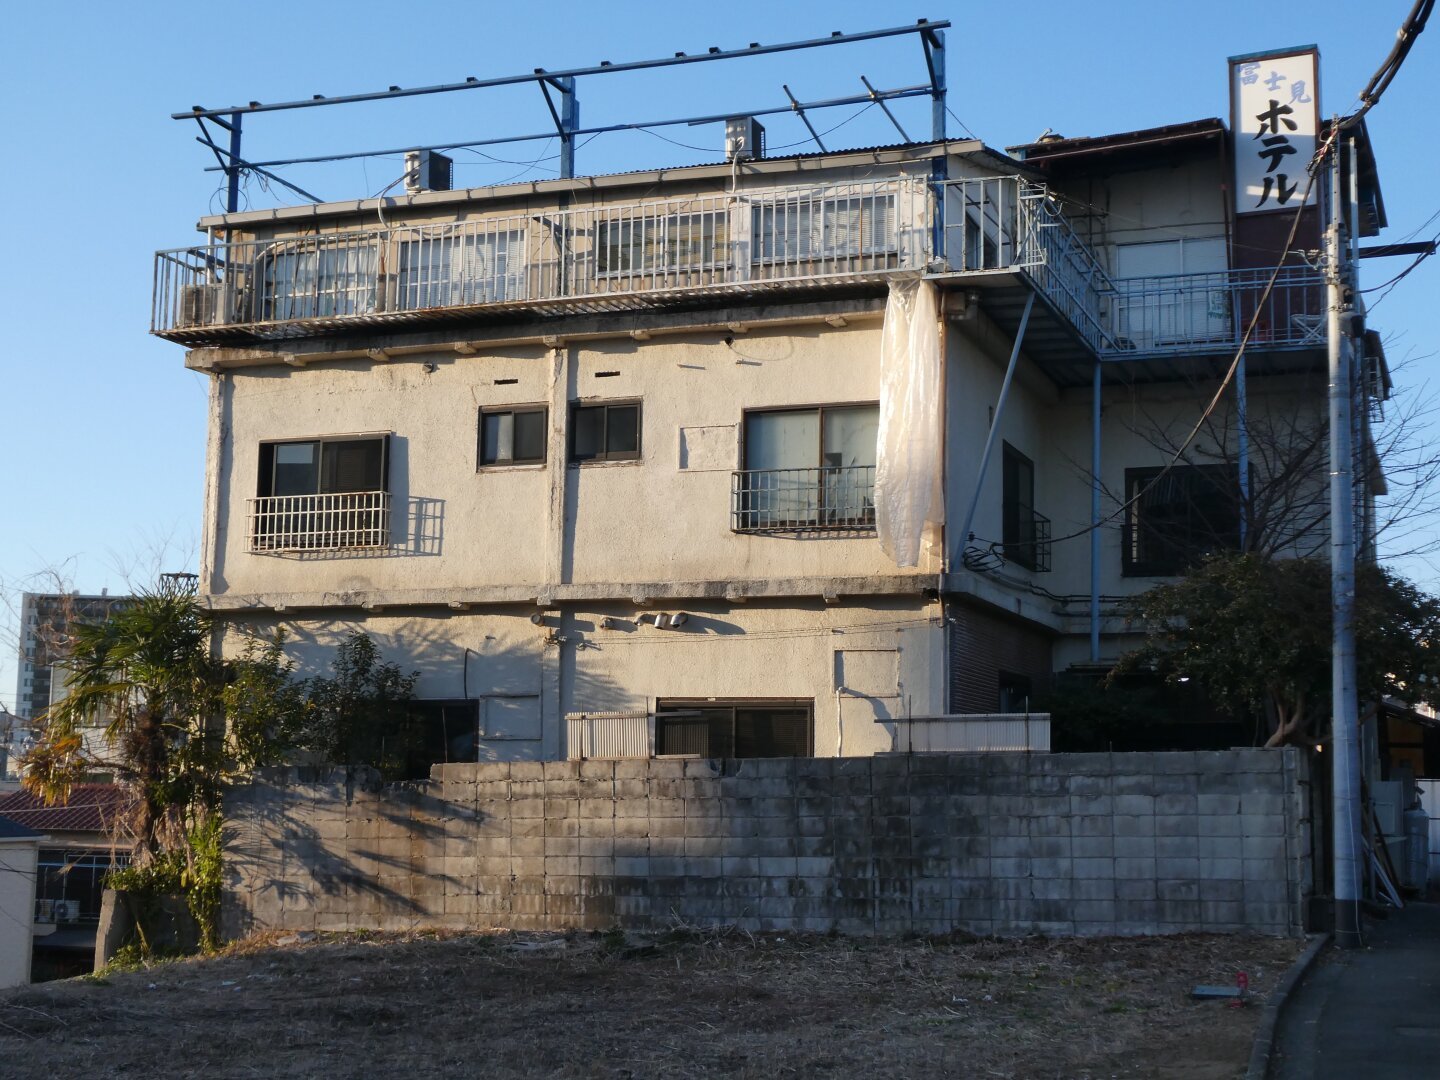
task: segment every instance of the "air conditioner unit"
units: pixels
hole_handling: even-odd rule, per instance
[[[61,900],[54,903],[55,922],[73,922],[78,920],[80,912],[79,900]]]
[[[727,160],[753,160],[764,157],[765,151],[765,128],[753,117],[745,116],[726,119],[725,150]]]
[[[414,194],[426,191],[447,191],[453,188],[453,161],[449,157],[430,150],[409,151],[405,155],[405,188],[408,193]]]
[[[224,285],[220,283],[207,283],[183,286],[180,293],[177,328],[188,328],[220,325],[226,322],[224,308]]]
[[[55,922],[54,913],[54,901],[50,899],[36,899],[35,923],[48,924]]]

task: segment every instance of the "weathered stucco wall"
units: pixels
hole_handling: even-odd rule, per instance
[[[1055,755],[927,755],[819,760],[560,762],[445,766],[430,783],[366,790],[337,770],[271,772],[228,797],[224,926],[231,937],[261,929],[662,927],[666,925],[732,923],[751,929],[856,933],[1137,934],[1199,931],[1297,933],[1310,884],[1308,790],[1296,752],[1246,750],[1210,753]]]
[[[735,605],[702,600],[641,609],[625,604],[570,605],[546,611],[542,626],[531,623],[534,606],[416,612],[247,616],[243,628],[266,636],[283,627],[286,651],[302,676],[327,674],[337,644],[354,628],[369,632],[384,658],[420,675],[415,692],[420,699],[479,699],[484,760],[539,760],[565,757],[564,716],[574,712],[652,711],[660,698],[793,699],[813,703],[815,756],[871,754],[893,749],[893,717],[943,713],[943,634],[939,602],[880,598],[870,603],[828,603],[816,597]],[[486,728],[484,700],[494,697],[536,697],[540,731],[494,733]],[[637,621],[638,614],[683,611],[689,616],[682,628],[662,629]],[[247,639],[237,631],[224,641],[227,655],[238,655]],[[856,658],[866,661],[864,673],[856,674]]]

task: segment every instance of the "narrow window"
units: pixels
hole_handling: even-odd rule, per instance
[[[547,425],[547,409],[543,406],[508,409],[483,409],[480,416],[480,446],[479,461],[481,466],[532,464],[542,464],[546,461]]]
[[[1003,447],[1002,482],[1002,541],[1005,559],[1032,570],[1037,568],[1036,514],[1034,504],[1034,466],[1032,461],[1006,442]]]
[[[635,460],[641,457],[641,405],[637,402],[572,406],[570,448],[570,462],[577,463],[596,461]]]

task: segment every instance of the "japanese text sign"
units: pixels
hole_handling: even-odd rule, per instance
[[[1232,58],[1230,62],[1232,129],[1234,138],[1235,210],[1237,214],[1298,208],[1306,192],[1308,177],[1307,168],[1317,148],[1319,110],[1318,97],[1318,53],[1314,49]],[[1306,201],[1313,204],[1318,193],[1312,188]]]

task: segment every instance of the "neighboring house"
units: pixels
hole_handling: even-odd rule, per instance
[[[0,815],[0,990],[31,982],[32,920],[35,907],[37,864],[39,845],[47,837]]]
[[[1236,139],[1219,119],[1096,138],[1050,138],[1003,154],[974,139],[880,146],[647,171],[205,216],[207,242],[157,256],[153,332],[188,347],[186,366],[211,375],[210,434],[200,594],[230,632],[224,647],[282,626],[306,669],[321,669],[344,632],[364,628],[402,669],[418,670],[429,761],[645,755],[867,755],[927,744],[905,718],[1025,712],[1059,670],[1104,668],[1128,642],[1114,602],[1176,574],[1205,551],[1260,541],[1284,551],[1307,551],[1325,526],[1323,457],[1297,479],[1276,439],[1324,422],[1326,374],[1322,275],[1290,251],[1318,247],[1318,210],[1310,206],[1287,247],[1296,193],[1275,213],[1236,212],[1230,169]],[[1228,393],[1176,469],[1160,473],[1213,394],[1251,317],[1245,425]],[[1364,129],[1354,147],[1359,236],[1385,224]],[[935,291],[941,318],[911,328],[886,293],[920,279]],[[1388,386],[1374,335],[1364,335],[1366,401]]]
[[[129,863],[128,847],[115,829],[129,807],[129,798],[120,786],[112,784],[82,784],[74,786],[65,802],[47,806],[41,798],[24,790],[0,794],[0,816],[45,836],[38,852],[31,916],[35,927],[34,982],[93,971],[95,939],[100,916],[104,876],[112,869]]]

